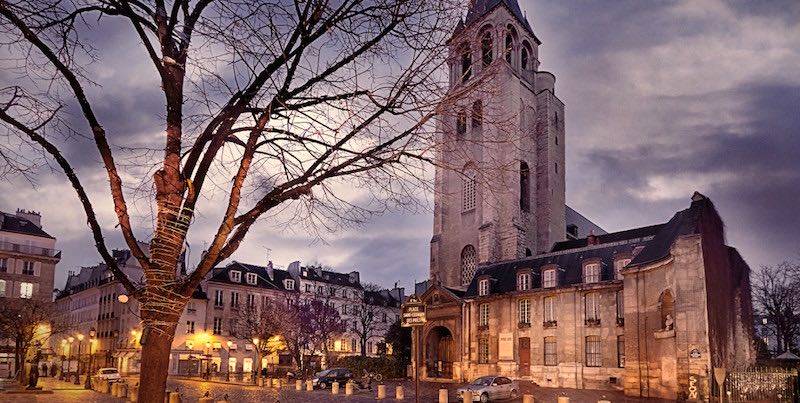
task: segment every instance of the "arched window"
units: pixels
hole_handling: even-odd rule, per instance
[[[473,102],[472,109],[472,116],[471,114],[472,126],[474,128],[482,126],[482,100],[477,100]]]
[[[492,47],[492,37],[490,31],[483,34],[481,41],[481,51],[483,66],[485,67],[489,65],[493,60]]]
[[[469,46],[465,45],[462,49],[461,54],[461,82],[467,82],[471,78],[472,70],[471,63],[472,65],[471,52]]]
[[[462,285],[466,285],[470,283],[475,274],[477,261],[476,250],[472,245],[467,245],[462,249],[461,257]]]
[[[520,194],[519,203],[520,209],[524,212],[530,212],[530,172],[529,167],[526,162],[522,161],[520,163],[520,171],[519,178]]]
[[[456,132],[459,139],[463,139],[466,133],[467,127],[467,119],[466,114],[463,110],[457,114],[456,125]]]
[[[468,211],[474,209],[476,205],[476,174],[474,169],[470,168],[466,168],[462,180],[462,211]]]
[[[660,315],[661,319],[662,329],[667,330],[672,330],[674,323],[674,298],[670,290],[668,289],[663,291],[659,299]]]
[[[529,56],[528,51],[524,46],[521,51],[521,69],[523,70],[527,70],[528,68],[528,62]]]
[[[510,32],[506,35],[505,40],[505,58],[508,63],[512,63],[513,45],[513,38],[511,33]]]

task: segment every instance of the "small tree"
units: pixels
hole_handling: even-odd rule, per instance
[[[260,376],[261,370],[261,360],[264,355],[274,353],[270,349],[275,347],[268,342],[274,336],[282,334],[284,327],[283,306],[274,302],[270,299],[265,299],[259,304],[247,304],[235,312],[233,320],[233,327],[236,335],[249,341],[253,342],[254,348],[257,354],[255,369],[255,373]]]
[[[321,347],[326,364],[330,358],[329,343],[337,337],[346,331],[346,325],[342,320],[339,313],[333,306],[329,299],[327,298],[314,298],[307,302],[307,305],[302,309],[307,310],[310,316],[310,323],[312,338],[312,342],[317,346]]]
[[[411,362],[412,348],[412,332],[411,328],[401,326],[400,320],[399,319],[391,324],[386,334],[386,342],[392,346],[392,353],[398,362],[405,367]]]
[[[788,262],[784,262],[774,267],[764,266],[755,272],[752,288],[756,311],[767,321],[761,325],[771,334],[775,337],[776,343],[773,351],[778,354],[787,351],[798,352],[796,342],[800,336],[800,265]]]
[[[281,335],[285,342],[287,350],[295,362],[299,371],[303,373],[306,371],[304,356],[305,352],[314,339],[311,312],[302,306],[298,297],[287,299],[286,304],[279,304],[281,311],[282,325]]]
[[[0,339],[8,339],[14,341],[15,365],[18,371],[17,378],[20,384],[26,384],[27,372],[25,362],[33,351],[33,347],[38,342],[43,346],[52,335],[63,333],[68,330],[67,323],[61,320],[55,313],[54,305],[49,301],[34,299],[10,298],[1,297],[0,302]]]
[[[367,356],[366,346],[370,338],[384,335],[388,329],[388,323],[384,321],[385,307],[379,305],[381,296],[376,294],[380,289],[379,285],[367,284],[364,287],[364,294],[359,304],[354,306],[355,312],[355,325],[352,330],[357,336],[360,342],[360,356]]]

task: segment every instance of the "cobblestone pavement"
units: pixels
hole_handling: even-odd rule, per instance
[[[345,396],[343,387],[338,395],[332,395],[329,390],[297,391],[292,387],[279,390],[246,385],[175,378],[169,378],[168,389],[181,391],[183,402],[195,402],[207,392],[215,399],[222,399],[227,395],[228,401],[240,403],[261,402],[299,403],[303,402],[338,403],[359,403],[375,401],[376,391],[359,390],[352,396]],[[84,390],[82,386],[46,378],[39,383],[46,389],[53,390],[53,394],[40,394],[36,395],[24,394],[0,394],[0,402],[45,402],[52,403],[121,402],[125,400],[88,390]],[[542,388],[530,382],[520,382],[522,393],[533,395],[537,402],[555,402],[558,396],[569,396],[571,402],[596,402],[600,399],[604,398],[613,402],[659,402],[650,398],[650,400],[626,398],[621,392],[609,391]],[[456,402],[455,391],[461,384],[449,384],[420,382],[420,401],[426,403],[437,402],[439,388],[449,389],[450,402]],[[414,402],[414,384],[410,381],[386,381],[388,402],[398,401],[394,399],[395,386],[401,385],[405,388],[406,402]],[[505,402],[521,402],[521,399],[516,399]]]

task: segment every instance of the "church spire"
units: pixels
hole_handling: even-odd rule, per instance
[[[488,14],[496,8],[502,6],[508,9],[508,10],[526,30],[533,34],[533,31],[526,17],[522,11],[517,0],[471,0],[467,14],[465,24],[468,25],[480,19],[484,16]]]

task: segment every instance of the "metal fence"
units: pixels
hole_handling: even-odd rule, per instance
[[[744,370],[729,371],[724,382],[723,401],[728,402],[800,402],[800,386],[797,369],[787,369],[775,367],[757,367]],[[720,389],[712,377],[712,395],[716,397],[720,396]]]

